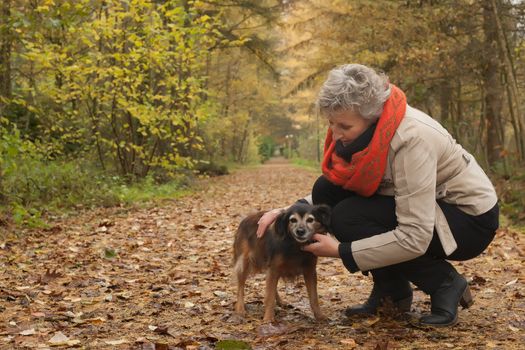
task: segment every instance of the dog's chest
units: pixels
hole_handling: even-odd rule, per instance
[[[273,258],[271,264],[274,265],[273,267],[278,269],[283,277],[294,277],[303,274],[305,268],[312,266],[312,264],[315,264],[315,256],[310,253],[304,252],[298,249],[291,251],[282,251],[276,254]]]

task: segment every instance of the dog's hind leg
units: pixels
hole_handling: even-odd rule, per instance
[[[276,301],[277,305],[281,307],[285,305],[284,304],[277,290],[276,292]]]
[[[303,273],[304,278],[307,291],[311,308],[314,314],[314,317],[319,321],[324,320],[326,317],[322,313],[320,309],[318,301],[317,284],[316,263],[308,265],[304,268]]]
[[[274,321],[275,313],[275,307],[277,296],[277,286],[279,278],[280,277],[277,271],[273,268],[268,268],[266,276],[266,286],[264,304],[264,322],[270,322]]]
[[[245,310],[244,293],[245,285],[249,272],[249,264],[248,257],[242,255],[237,258],[235,263],[234,270],[237,280],[237,299],[235,309],[236,314],[244,317],[246,312]]]

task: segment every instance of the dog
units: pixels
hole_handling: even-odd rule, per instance
[[[278,216],[273,224],[268,227],[265,233],[261,238],[257,238],[256,233],[259,219],[263,216],[264,212],[259,212],[248,216],[241,222],[236,232],[233,249],[234,259],[234,274],[237,280],[237,299],[235,309],[236,314],[245,317],[244,289],[247,278],[252,273],[266,272],[266,282],[264,302],[264,322],[273,322],[275,317],[275,304],[283,305],[277,291],[277,285],[280,278],[293,278],[301,274],[303,275],[310,303],[315,319],[319,321],[325,318],[319,307],[317,289],[317,276],[316,271],[317,257],[312,253],[303,251],[301,247],[312,242],[313,233],[328,233],[330,222],[330,207],[323,205],[312,205],[299,203],[292,206]]]

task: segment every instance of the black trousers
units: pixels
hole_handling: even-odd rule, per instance
[[[467,260],[475,257],[482,253],[494,238],[495,232],[499,225],[499,208],[497,204],[488,212],[478,216],[473,216],[463,212],[455,206],[438,200],[440,206],[447,220],[458,247],[451,255],[446,256],[435,229],[432,240],[425,254],[413,260],[370,271],[375,278],[402,279],[410,281],[428,294],[433,294],[455,268],[446,260]],[[332,209],[332,232],[340,242],[351,242],[389,231],[395,229],[397,222],[394,197],[388,196],[374,195],[370,197],[362,197],[330,182],[322,175],[315,183],[312,190],[312,197],[314,204],[328,204]]]

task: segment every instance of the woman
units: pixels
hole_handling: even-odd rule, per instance
[[[346,309],[347,315],[375,313],[385,298],[390,298],[401,311],[409,311],[412,300],[411,282],[431,297],[431,313],[422,316],[419,321],[422,326],[444,327],[457,323],[458,303],[467,308],[472,302],[467,282],[447,260],[469,260],[481,254],[493,239],[498,225],[499,208],[494,187],[473,156],[463,149],[439,123],[424,113],[408,105],[404,93],[397,87],[388,83],[388,78],[363,65],[347,64],[332,70],[321,88],[317,102],[321,112],[329,122],[322,165],[323,174],[314,184],[311,197],[304,199],[317,204],[327,204],[332,207],[332,233],[337,239],[319,234],[314,237],[316,241],[303,249],[318,256],[339,257],[350,272],[371,271],[375,283],[366,303]],[[260,219],[258,233],[260,237],[282,209],[273,209]]]

